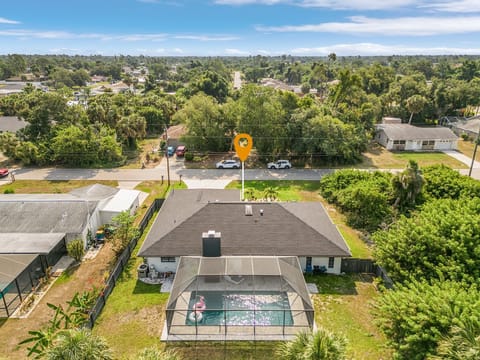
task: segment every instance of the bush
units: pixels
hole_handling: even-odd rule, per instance
[[[76,261],[80,261],[85,253],[84,244],[82,239],[76,239],[67,244],[67,249],[68,255],[76,260]]]
[[[15,193],[14,189],[10,188],[6,188],[4,191],[4,194],[13,194]]]
[[[187,152],[186,152],[184,156],[185,160],[187,161],[191,161],[195,158],[194,157],[193,153]]]

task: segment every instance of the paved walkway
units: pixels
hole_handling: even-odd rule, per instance
[[[444,153],[456,159],[465,164],[470,168],[472,160],[471,158],[457,151],[451,150],[445,150]],[[473,169],[480,169],[480,162],[474,160]]]

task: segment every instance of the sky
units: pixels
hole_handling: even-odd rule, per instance
[[[480,0],[460,0],[456,1],[436,0],[80,0],[0,0],[0,54],[136,55],[157,56],[240,56],[259,55],[326,56],[332,52],[340,56],[409,55],[480,55]]]

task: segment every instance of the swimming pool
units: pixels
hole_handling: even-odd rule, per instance
[[[293,320],[287,293],[283,292],[229,292],[205,291],[200,293],[192,292],[189,303],[189,310],[193,309],[194,304],[199,301],[199,296],[203,296],[205,299],[206,308],[196,322],[191,310],[189,312],[186,321],[186,325],[240,325],[249,326],[253,325],[266,326],[289,326],[293,325]]]

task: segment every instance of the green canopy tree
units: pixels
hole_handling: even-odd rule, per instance
[[[444,281],[438,281],[431,284],[426,281],[413,281],[405,284],[396,283],[396,289],[386,291],[378,299],[374,306],[374,310],[377,323],[388,339],[395,352],[395,359],[404,360],[423,360],[437,354],[439,343],[450,333],[454,326],[458,326],[467,320],[478,318],[480,311],[480,293],[475,285],[470,287],[458,282]]]
[[[378,231],[372,236],[375,242],[374,255],[377,263],[384,267],[394,281],[402,282],[411,278],[432,280],[437,279],[449,279],[471,283],[479,283],[480,275],[480,214],[480,198],[455,200],[445,199],[430,201],[408,218],[403,216],[387,230]]]

